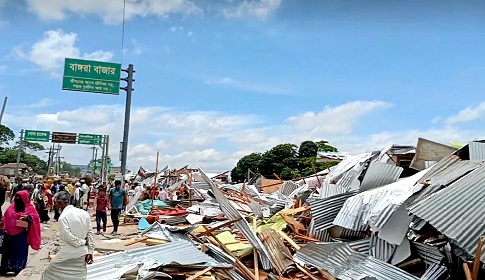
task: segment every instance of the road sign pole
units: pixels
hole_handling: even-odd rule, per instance
[[[20,136],[19,145],[17,155],[16,166],[15,173],[14,173],[16,178],[17,177],[19,173],[19,167],[21,156],[23,145],[24,131],[25,130],[21,129]]]
[[[124,182],[124,176],[126,172],[127,160],[128,145],[129,131],[130,119],[131,103],[132,91],[134,90],[132,87],[134,81],[133,77],[134,71],[135,73],[134,66],[130,63],[128,69],[121,69],[128,74],[126,78],[120,79],[127,82],[126,87],[119,88],[126,91],[126,101],[125,112],[124,127],[122,147],[121,169],[121,173],[123,177]]]

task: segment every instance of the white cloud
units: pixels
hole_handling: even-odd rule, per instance
[[[210,80],[205,81],[204,83],[209,86],[221,86],[232,87],[238,89],[249,91],[269,94],[282,95],[287,95],[291,94],[290,91],[284,88],[280,87],[261,84],[256,83],[252,82],[244,81],[237,80],[230,77],[223,77],[218,79]]]
[[[471,106],[464,109],[458,112],[457,114],[447,118],[445,122],[450,125],[459,123],[472,121],[480,119],[484,117],[485,117],[485,102],[483,102],[475,106]]]
[[[53,100],[49,98],[44,98],[39,101],[31,104],[16,106],[11,107],[14,109],[31,109],[48,107],[53,105],[57,103]]]
[[[133,54],[138,56],[144,53],[144,50],[140,45],[137,40],[133,39],[132,38],[131,42],[133,46],[132,52]]]
[[[63,20],[71,14],[78,14],[95,15],[101,17],[105,23],[118,23],[122,21],[123,7],[123,1],[117,0],[105,0],[101,1],[95,0],[85,0],[81,1],[75,0],[27,0],[30,11],[42,19],[51,20]],[[177,14],[188,15],[199,14],[203,11],[195,5],[192,1],[184,0],[126,0],[125,19],[128,20],[135,17],[158,16],[165,18],[172,14]]]
[[[108,61],[112,59],[113,53],[109,51],[98,50],[91,53],[81,53],[80,49],[76,46],[76,42],[79,36],[75,33],[66,33],[61,30],[50,30],[44,33],[44,37],[33,44],[33,45],[29,51],[25,51],[19,47],[15,49],[16,54],[23,58],[28,60],[38,65],[40,68],[53,74],[57,74],[63,64],[66,57],[71,58],[82,58],[95,60]]]
[[[366,116],[377,111],[383,115],[387,112],[379,112],[390,106],[386,101],[355,101],[333,107],[326,107],[319,112],[311,112],[288,117],[285,123],[264,126],[257,116],[237,115],[205,111],[184,111],[177,108],[167,108],[156,106],[132,108],[129,149],[129,169],[136,170],[140,165],[153,171],[156,158],[156,151],[160,151],[160,165],[178,167],[188,164],[192,166],[199,165],[210,173],[230,170],[241,157],[255,151],[262,152],[278,144],[285,143],[299,144],[305,140],[327,140],[342,152],[347,153],[367,152],[380,149],[391,144],[415,145],[419,136],[446,144],[452,141],[466,142],[482,136],[485,125],[472,130],[465,130],[449,125],[420,130],[402,131],[404,130],[386,131],[365,135],[355,135],[351,133],[357,125],[364,127],[374,125],[366,122]],[[120,105],[94,105],[70,110],[56,111],[51,107],[44,109],[47,113],[37,114],[29,110],[15,110],[5,115],[5,123],[18,132],[20,128],[85,133],[110,134],[110,154],[116,165],[119,155],[119,143],[122,137],[124,106]],[[63,145],[63,154],[69,162],[80,164],[87,163],[92,157],[88,146],[74,145]]]
[[[243,0],[237,7],[230,9],[223,9],[224,15],[228,18],[235,18],[250,17],[254,17],[260,19],[265,19],[273,12],[279,7],[282,1],[280,0]]]
[[[287,121],[291,123],[298,131],[307,133],[311,135],[322,135],[343,134],[347,134],[351,133],[356,123],[364,116],[376,110],[388,108],[392,104],[381,101],[354,101],[335,107],[325,107],[321,112],[307,112],[296,116],[290,117]]]

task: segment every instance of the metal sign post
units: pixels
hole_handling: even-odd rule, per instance
[[[126,78],[120,79],[127,82],[126,87],[120,87],[120,89],[125,90],[127,94],[126,97],[125,115],[124,124],[123,140],[122,144],[121,153],[121,173],[123,177],[124,182],[124,176],[126,172],[127,160],[128,145],[129,131],[130,119],[131,103],[132,91],[134,91],[133,86],[133,82],[136,80],[132,78],[135,72],[133,64],[129,64],[129,68],[120,70],[128,74]]]

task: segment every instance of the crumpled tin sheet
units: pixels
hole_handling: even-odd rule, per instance
[[[269,255],[266,249],[256,234],[246,220],[241,218],[241,214],[235,209],[231,203],[218,188],[208,177],[202,170],[199,166],[198,168],[199,170],[204,181],[205,181],[209,184],[214,195],[222,210],[229,219],[235,220],[239,219],[241,220],[234,223],[238,229],[248,240],[257,251],[261,261],[264,270],[268,270],[272,268],[272,265],[268,256]]]
[[[383,262],[372,257],[369,257],[355,251],[344,243],[309,243],[300,249],[294,256],[295,263],[304,264],[308,264],[327,271],[335,277],[341,280],[358,280],[362,279],[391,280],[417,280],[420,279],[390,264]]]

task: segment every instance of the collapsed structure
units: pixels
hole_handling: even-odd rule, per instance
[[[482,238],[485,231],[485,223],[481,220],[485,211],[485,143],[474,141],[458,150],[451,147],[420,138],[416,147],[394,145],[377,152],[348,156],[331,169],[300,180],[272,183],[257,175],[243,184],[224,184],[210,179],[201,169],[179,173],[169,187],[175,189],[182,184],[188,184],[192,192],[191,198],[184,201],[150,202],[147,209],[146,202],[131,203],[124,220],[136,220],[141,234],[129,244],[140,242],[153,245],[99,257],[88,268],[88,279],[279,279],[404,280],[483,279],[482,265],[485,261]]]

